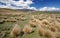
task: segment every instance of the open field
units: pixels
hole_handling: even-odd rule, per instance
[[[28,12],[16,11],[18,12],[14,11],[10,10],[11,11],[4,11],[2,12],[0,8],[0,38],[60,38],[60,13],[58,12],[53,13],[55,12],[46,12],[48,13],[44,12]],[[12,33],[12,34],[11,35],[11,33]]]

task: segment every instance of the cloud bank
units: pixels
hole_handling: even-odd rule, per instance
[[[30,7],[31,4],[33,4],[35,3],[31,1],[33,0],[25,0],[27,1],[21,0],[16,1],[14,0],[0,0],[0,8],[4,8],[15,9],[31,9],[37,11],[60,11],[60,8],[52,7],[46,7],[38,8],[38,9],[35,7]]]
[[[60,8],[52,7],[42,7],[44,8],[40,8],[39,11],[60,11]]]
[[[21,9],[19,8],[25,8],[23,9],[29,8],[31,4],[33,4],[32,0],[25,0],[27,1],[21,0],[17,1],[11,0],[0,0],[0,8],[3,8],[1,7],[6,8],[19,9],[17,8]],[[2,5],[1,3],[5,3],[7,5]]]

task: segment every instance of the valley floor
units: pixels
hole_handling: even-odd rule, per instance
[[[0,38],[11,38],[11,35],[10,34],[11,34],[11,31],[13,35],[12,36],[14,36],[14,38],[15,38],[15,36],[19,38],[60,38],[60,13],[57,13],[55,14],[55,13],[52,13],[50,14],[50,13],[2,13],[0,12]],[[17,34],[18,36],[16,36]],[[17,31],[17,32],[14,32]],[[18,31],[19,31],[19,34]],[[17,25],[17,26],[16,25]],[[16,26],[16,27],[15,26]],[[19,28],[18,28],[19,27]],[[14,29],[14,30],[13,29]],[[23,32],[23,33],[22,33]],[[18,33],[18,34],[17,33]]]

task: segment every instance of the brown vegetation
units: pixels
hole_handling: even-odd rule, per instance
[[[10,34],[12,38],[13,37],[17,37],[21,34],[21,30],[20,26],[16,24],[12,30]]]
[[[30,21],[29,23],[31,27],[36,27],[36,26],[35,22]]]
[[[45,19],[41,21],[43,22],[42,23],[46,25],[49,25],[49,21]]]
[[[45,34],[45,30],[40,26],[38,26],[37,32],[40,36],[44,36]]]
[[[16,22],[16,19],[6,19],[5,22]]]
[[[24,26],[23,31],[25,34],[30,33],[33,31],[32,27],[31,27],[27,25],[28,26]]]
[[[48,38],[56,38],[54,33],[47,29],[48,30],[44,30],[46,31],[45,36]]]

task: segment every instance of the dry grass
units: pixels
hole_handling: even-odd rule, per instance
[[[34,20],[34,16],[32,14],[31,19],[32,20]]]
[[[29,23],[31,27],[36,27],[36,23],[31,21]]]
[[[55,35],[56,38],[60,38],[60,33],[58,32],[56,32]]]
[[[54,32],[58,30],[53,26],[54,27],[48,27],[50,28],[46,27],[46,25],[50,26],[49,23],[49,21],[45,20],[44,19],[42,23],[41,21],[41,23],[38,21],[37,20],[38,24],[39,22],[37,32],[40,36],[44,36],[48,38],[56,38]],[[44,26],[43,22],[45,23],[45,24]],[[45,27],[47,28],[44,28]]]
[[[38,27],[37,32],[40,36],[44,36],[48,38],[60,38],[60,33],[58,33],[58,31],[60,28],[60,23],[54,18],[56,17],[49,17],[40,21],[38,19],[34,19],[36,20],[36,23],[38,23]],[[51,24],[52,22],[53,24]],[[53,23],[53,22],[54,22],[55,23]],[[57,33],[56,34],[56,32],[57,32]]]
[[[55,38],[55,34],[51,31],[47,29],[42,28],[44,27],[39,26],[37,30],[37,32],[40,36],[44,36],[48,38]]]
[[[46,33],[45,31],[45,36],[48,38],[56,38],[54,33],[51,31],[47,29],[46,31],[45,29]]]
[[[40,36],[44,36],[45,35],[45,31],[44,28],[43,28],[40,26],[38,26],[37,32]]]
[[[22,18],[21,16],[20,20],[25,21],[23,20],[27,20],[27,18],[25,17]]]
[[[32,27],[31,27],[27,25],[25,27],[24,25],[23,31],[25,34],[30,33],[33,31]]]
[[[12,30],[10,34],[12,38],[13,37],[16,37],[20,35],[21,31],[21,29],[19,25],[18,27],[17,23]]]
[[[59,29],[60,29],[60,23],[56,21],[55,22],[55,27]]]
[[[60,22],[60,18],[57,18],[57,21]]]
[[[41,21],[35,18],[34,17],[35,22],[41,24]]]
[[[57,32],[58,30],[56,27],[52,26],[50,26],[49,30],[51,30],[53,32]]]
[[[6,31],[2,31],[0,34],[1,38],[4,38],[6,34]]]
[[[17,37],[17,36],[20,36],[21,33],[22,33],[22,31],[24,32],[24,34],[28,34],[28,36],[25,35],[24,36],[22,36],[22,38],[26,38],[26,37],[29,38],[29,37],[31,38],[33,38],[33,37],[30,37],[29,33],[31,33],[31,36],[33,36],[34,35],[35,38],[37,36],[38,38],[41,38],[41,37],[39,37],[35,34],[35,30],[37,30],[37,32],[39,35],[43,37],[47,37],[47,38],[60,38],[60,33],[59,32],[60,31],[60,19],[59,18],[55,18],[54,15],[51,16],[50,14],[48,16],[47,14],[45,15],[45,14],[42,14],[40,15],[40,14],[36,15],[35,16],[31,14],[31,15],[29,14],[27,15],[28,17],[26,17],[26,15],[22,13],[20,14],[20,13],[17,14],[15,13],[15,14],[13,13],[12,15],[16,15],[16,16],[11,16],[11,18],[5,17],[5,21],[8,21],[8,22],[15,22],[15,23],[18,22],[21,23],[21,26],[23,28],[23,30],[21,30],[21,29],[19,25],[15,25],[11,31],[10,35],[11,37]],[[6,35],[2,33],[2,37],[4,37]],[[25,25],[25,23],[28,24],[28,21],[29,21],[29,25]],[[36,26],[36,28],[32,28]],[[8,16],[10,13],[8,13]],[[3,20],[1,22],[3,22]],[[3,24],[2,27],[3,27]],[[26,21],[26,20],[28,20]],[[36,28],[38,28],[36,29]],[[34,32],[33,31],[34,30]],[[16,21],[16,22],[15,21]],[[10,23],[9,23],[10,24]],[[11,23],[12,24],[12,23]],[[7,35],[8,35],[8,34]]]
[[[42,20],[42,23],[46,25],[49,25],[49,21],[47,19],[43,19],[45,20]]]
[[[16,22],[18,20],[14,19],[6,19],[5,22]]]
[[[5,22],[4,19],[0,19],[0,24],[3,24]]]
[[[46,18],[50,23],[54,21],[55,19],[56,18],[50,16]]]
[[[32,22],[36,22],[36,20],[34,16],[32,15],[30,19]]]

